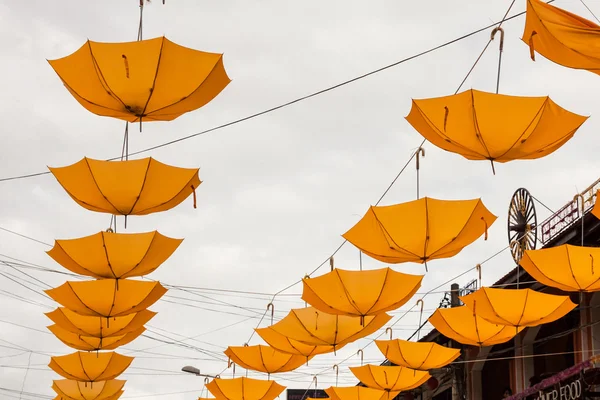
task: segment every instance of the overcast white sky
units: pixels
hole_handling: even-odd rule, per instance
[[[196,398],[202,392],[203,380],[180,372],[182,365],[195,365],[205,373],[217,374],[226,367],[225,347],[246,343],[273,293],[289,285],[320,264],[342,241],[341,235],[375,202],[422,139],[405,120],[412,99],[452,94],[489,38],[488,30],[456,44],[333,91],[258,118],[146,154],[171,165],[202,168],[197,210],[192,209],[191,198],[172,211],[129,219],[128,232],[157,230],[168,236],[186,238],[180,248],[151,278],[190,290],[173,289],[151,309],[160,313],[149,323],[147,335],[174,345],[143,337],[118,351],[138,356],[122,378],[128,380],[123,398],[174,400]],[[142,134],[133,128],[129,147],[134,151],[244,117],[389,64],[499,20],[511,1],[473,0],[382,1],[370,2],[347,0],[279,2],[167,0],[165,7],[157,0],[145,8],[145,39],[163,35],[182,45],[210,52],[221,52],[232,83],[209,105],[169,123],[146,123]],[[99,41],[130,41],[136,39],[138,11],[137,0],[81,1],[1,0],[0,5],[0,178],[45,171],[46,166],[68,166],[85,156],[102,159],[120,155],[123,122],[90,114],[72,98],[45,60],[73,53],[88,39]],[[420,294],[469,269],[507,245],[506,220],[510,196],[523,186],[552,209],[557,209],[598,178],[599,124],[593,116],[563,148],[545,159],[497,165],[494,177],[487,162],[471,162],[427,144],[421,171],[421,195],[445,199],[480,198],[499,218],[490,230],[490,241],[480,240],[452,259],[431,262]],[[51,323],[43,314],[57,306],[40,292],[65,282],[60,274],[23,269],[31,278],[0,264],[0,380],[0,399],[18,398],[23,386],[26,400],[52,398],[51,381],[59,377],[47,367],[49,356],[72,352],[44,328]],[[0,183],[0,227],[46,242],[89,235],[107,227],[109,217],[77,207],[50,175]],[[517,95],[548,95],[568,110],[589,116],[597,110],[600,79],[590,72],[565,69],[538,56],[535,63],[530,60],[528,47],[520,40],[525,17],[505,23],[506,37],[501,93]],[[320,356],[295,372],[275,377],[289,388],[307,388],[316,372],[320,389],[335,383],[332,365],[352,356],[340,366],[339,385],[356,383],[346,366],[360,363],[355,351],[369,344],[374,335],[334,354]],[[0,260],[9,257],[54,269],[61,269],[43,252],[50,247],[0,230]],[[494,42],[463,88],[494,91],[498,50]],[[390,205],[415,198],[415,172],[413,163],[381,203]],[[483,266],[484,284],[491,284],[515,265],[507,251]],[[418,324],[418,312],[398,319],[413,301],[393,313],[395,337],[408,337]],[[302,307],[299,284],[275,300],[276,317],[282,317],[291,307]],[[357,269],[359,252],[348,243],[335,258],[338,268]],[[591,18],[579,0],[557,0],[555,5]],[[383,359],[372,343],[365,350],[365,361],[377,363]],[[424,299],[428,315],[444,294],[435,292]],[[410,273],[424,273],[422,265],[404,264],[395,269]],[[473,271],[455,281],[462,285],[477,277]],[[382,267],[381,263],[362,257],[366,268]],[[518,0],[511,14],[525,10],[525,0]],[[537,205],[540,221],[550,213]],[[237,295],[226,290],[262,293]],[[599,4],[589,3],[598,14]],[[255,335],[250,344],[261,343]]]

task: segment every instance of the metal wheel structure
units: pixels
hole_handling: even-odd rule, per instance
[[[512,196],[509,208],[508,221],[508,237],[511,253],[515,263],[519,263],[524,254],[525,250],[532,250],[536,248],[537,238],[537,217],[533,198],[529,192],[524,188],[519,188]]]

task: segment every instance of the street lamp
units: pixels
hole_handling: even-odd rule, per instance
[[[193,374],[197,376],[202,376],[208,378],[218,378],[218,376],[214,376],[205,374],[202,374],[198,368],[191,366],[184,366],[182,369],[182,371],[188,373]]]

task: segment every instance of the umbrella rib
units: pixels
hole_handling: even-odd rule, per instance
[[[423,258],[424,261],[428,259],[429,258],[427,254],[430,239],[429,232],[430,234],[429,217],[428,200],[429,199],[425,198],[425,228],[426,226],[425,236]]]
[[[368,315],[375,307],[379,301],[383,293],[387,279],[389,275],[390,268],[387,268],[383,283],[381,286],[381,289],[375,301],[365,314],[366,315]]]
[[[58,240],[55,242],[58,247],[65,252],[70,259],[79,267],[86,271],[88,271],[92,276],[97,275],[92,271],[84,267],[73,259],[65,250]]]
[[[487,159],[492,160],[496,159],[491,155],[491,154],[484,140],[480,129],[479,126],[476,109],[475,108],[475,102],[474,93],[471,89],[471,96],[472,112],[474,128],[476,136],[488,155]]]
[[[81,358],[81,353],[77,353],[77,356],[84,375],[88,378],[89,382],[93,382],[94,381],[88,374],[83,364],[83,362]]]
[[[506,155],[511,150],[516,146],[527,130],[531,127],[533,123],[536,119],[538,115],[543,114],[547,105],[549,98],[547,95],[544,101],[543,101],[541,106],[539,110],[535,113],[532,119],[527,126],[523,132],[515,141],[512,146],[509,147],[506,152],[496,158],[499,159]],[[533,136],[539,125],[538,123],[533,129],[529,137],[524,140],[526,140]],[[548,144],[546,148],[551,146],[553,144]],[[538,151],[534,151],[526,155],[534,153]],[[543,117],[540,117],[540,121],[541,119]]]
[[[353,307],[358,314],[363,317],[367,314],[366,313],[364,314],[360,311],[356,304],[354,300],[348,291],[342,278],[340,274],[338,269],[334,270],[338,278],[342,285],[344,295],[345,295],[347,299],[349,304]]]
[[[569,246],[567,245],[565,245],[566,250],[567,254],[567,257],[569,268],[570,271],[572,276],[580,291],[584,290],[579,283],[576,277],[575,276],[573,269],[573,267],[570,256]]]
[[[477,343],[477,342],[469,338],[468,338],[456,331],[448,321],[441,312],[439,314],[441,318],[446,324],[451,331],[457,336],[461,338],[466,339],[471,342]],[[463,342],[458,341],[461,343]]]
[[[88,48],[94,65],[94,69],[96,73],[98,79],[102,85],[109,95],[122,104],[126,111],[131,114],[131,111],[128,110],[126,105],[119,96],[117,96],[107,83],[105,79],[94,55],[92,50],[90,41],[88,40],[87,45],[88,43]],[[115,110],[113,111],[122,111],[122,110]],[[110,108],[105,107],[105,108],[113,110]]]
[[[112,360],[112,359],[116,353],[112,353],[110,356],[110,360],[109,361],[106,365],[105,367],[101,372],[95,379],[97,379],[103,375],[108,369]],[[108,380],[105,377],[104,381]],[[109,377],[108,379],[110,379]]]
[[[102,232],[101,231],[101,235],[104,252],[106,259],[106,261],[110,271],[115,279],[118,279],[112,267],[109,256],[104,234],[106,233]]]
[[[486,297],[491,309],[496,316],[497,317],[502,320],[506,322],[510,322],[499,315],[495,308],[486,291],[482,290],[483,293],[485,297]],[[518,322],[520,323],[523,315],[524,315],[525,307],[523,307],[523,310]],[[528,292],[526,292],[526,296],[525,305],[527,301]],[[513,325],[509,323],[507,324],[502,324],[505,325],[511,326]]]
[[[159,53],[159,55],[152,85],[150,89],[150,93],[149,95],[142,111],[140,114],[143,116],[145,114],[146,110],[147,107],[154,93],[154,89],[155,89],[157,78],[159,73],[163,50],[164,47],[165,37],[163,36]],[[140,117],[140,122],[141,120],[141,115]]]
[[[195,94],[201,87],[208,78],[214,73],[215,73],[215,67],[222,58],[222,54],[221,56],[213,66],[210,73],[205,77],[202,81],[192,92],[181,99],[175,102],[162,107],[161,107],[149,112],[148,115],[164,110],[173,106],[185,100]]]
[[[403,251],[420,259],[420,255],[414,253],[408,250],[397,244],[393,238],[387,230],[384,225],[379,219],[376,214],[373,206],[371,206],[373,214],[377,222],[379,227],[385,234],[384,236],[388,246],[394,250],[397,250],[390,246],[390,242],[387,239],[388,236],[392,242],[398,249]]]
[[[94,184],[98,190],[98,191],[107,202],[112,206],[114,210],[122,214],[123,214],[122,211],[117,208],[104,194],[98,184],[93,173],[92,174],[92,169],[87,158],[88,157],[84,158],[84,159],[90,173],[90,175]]]
[[[112,316],[113,310],[115,305],[117,290],[118,281],[116,279],[115,281],[115,286],[113,292],[113,300],[111,306],[109,310],[109,314],[107,317],[107,318],[111,316]]]
[[[148,175],[150,168],[150,164],[152,160],[152,158],[148,158],[148,163],[140,189],[139,193],[136,199],[132,205],[130,210],[127,214],[132,214],[135,207],[139,201],[141,197],[144,190]],[[138,210],[138,214],[140,213]]]
[[[482,157],[486,156],[460,143],[454,139],[450,139],[450,137],[444,134],[431,120],[421,109],[417,104],[417,107],[423,118],[426,119],[430,126],[435,130],[437,134],[445,140],[454,145],[461,148],[467,152],[472,153],[476,155]],[[448,151],[450,150],[445,150]]]
[[[85,303],[84,303],[80,297],[76,292],[72,286],[70,282],[66,282],[66,283],[70,288],[75,297],[78,299],[83,306],[92,312],[101,317],[101,315],[95,310],[91,308]]]
[[[451,239],[437,250],[433,252],[430,256],[430,258],[434,256],[444,248],[452,243],[455,239],[459,237],[469,224],[475,213],[479,204],[482,204],[481,199],[478,199],[477,204],[474,206],[472,211],[467,221],[460,230],[455,237]],[[461,250],[467,246],[473,243],[475,240],[461,248]],[[478,236],[480,236],[485,232],[483,232]],[[484,220],[486,224],[488,222]]]
[[[432,343],[429,350],[427,354],[419,366],[421,369],[426,362],[430,355],[433,351],[434,345],[434,343]]]
[[[155,209],[159,207],[169,203],[170,202],[178,196],[185,190],[190,186],[190,182],[194,179],[193,175],[189,180],[186,185],[184,185],[180,191],[170,199],[164,202],[149,208],[142,210],[138,211],[137,214],[139,214],[143,212],[147,212],[149,210]],[[197,172],[196,173],[200,170],[199,169],[195,171]]]
[[[134,270],[138,268],[148,255],[156,239],[158,231],[154,231],[154,233],[149,245],[148,246],[144,254],[138,263],[130,270],[126,273],[121,276],[126,278],[130,277],[135,275],[131,275]],[[156,268],[151,271],[146,272],[146,274],[155,270]],[[140,276],[142,275],[137,275]]]

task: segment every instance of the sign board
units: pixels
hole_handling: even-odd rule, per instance
[[[547,390],[543,392],[539,392],[538,396],[533,399],[538,400],[576,400],[581,399],[583,393],[581,380],[578,379],[570,383],[558,384],[555,388],[551,390]]]
[[[312,398],[328,398],[328,396],[324,390],[316,389],[287,389],[287,400],[304,400],[309,397]]]

